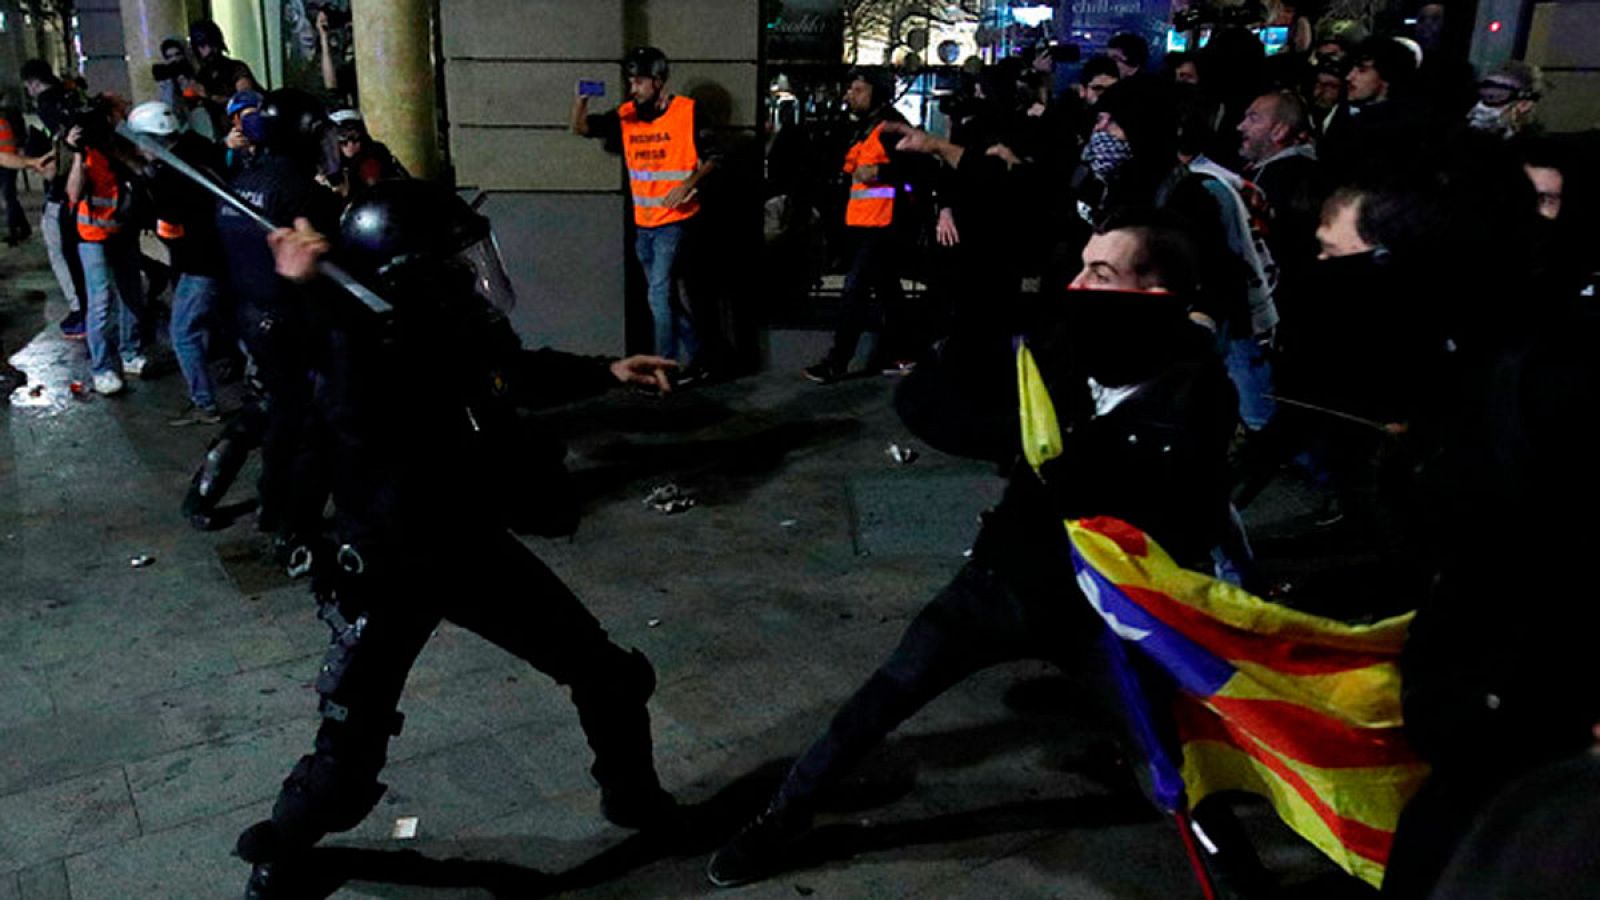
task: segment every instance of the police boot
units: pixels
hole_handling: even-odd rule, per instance
[[[308,897],[309,889],[305,871],[287,861],[255,864],[247,882],[244,894],[245,900],[285,900]]]
[[[675,826],[681,823],[681,811],[675,799],[661,787],[654,765],[647,701],[655,689],[655,673],[645,656],[636,650],[624,655],[602,675],[572,687],[572,694],[585,735],[596,758],[590,772],[601,787],[601,813],[611,823],[630,829],[656,829]]]
[[[244,436],[237,433],[231,422],[221,435],[211,443],[201,467],[195,472],[181,506],[182,513],[196,529],[212,530],[219,525],[214,512],[244,464],[251,449],[251,442]]]

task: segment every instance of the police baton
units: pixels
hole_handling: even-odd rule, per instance
[[[131,141],[143,151],[197,184],[231,207],[257,224],[267,233],[278,230],[281,226],[273,222],[254,206],[204,172],[186,162],[150,136],[133,131],[124,123],[118,127],[119,134]],[[379,315],[391,313],[393,306],[329,260],[323,259],[316,263],[317,271]]]
[[[1340,410],[1269,393],[1265,397],[1276,402],[1307,411],[1322,414],[1377,430],[1387,435],[1394,436],[1394,432],[1390,431],[1386,424]]]

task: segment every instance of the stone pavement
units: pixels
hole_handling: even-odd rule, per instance
[[[308,745],[316,723],[311,683],[327,638],[305,589],[265,567],[248,520],[216,534],[190,530],[176,505],[213,429],[168,427],[184,398],[177,374],[133,383],[125,397],[72,399],[66,382],[88,377],[84,348],[61,339],[52,324],[63,312],[38,241],[0,255],[0,328],[13,361],[45,389],[0,412],[0,900],[238,897],[247,868],[230,854],[238,830],[267,813],[281,778]],[[575,540],[530,542],[608,627],[619,643],[646,651],[661,675],[652,710],[663,781],[721,834],[757,809],[784,757],[795,754],[890,649],[910,617],[961,564],[978,512],[1000,488],[992,469],[922,448],[913,465],[894,465],[884,448],[908,439],[889,408],[891,382],[873,376],[822,389],[802,381],[786,363],[771,372],[659,400],[622,391],[549,416],[571,439],[588,508]],[[1027,663],[996,668],[958,687],[908,723],[824,815],[817,864],[728,896],[1197,897],[1175,830],[1094,761],[1109,732],[1074,676]],[[683,836],[673,847],[620,830],[602,821],[577,720],[563,690],[475,636],[445,625],[421,657],[402,704],[407,728],[393,744],[386,799],[358,830],[331,840],[321,859],[336,897],[522,897],[557,888],[582,897],[706,896],[702,866],[720,834]],[[1353,895],[1318,856],[1253,804],[1244,813],[1268,863],[1306,896]],[[639,502],[652,486],[672,479],[700,502],[683,515],[661,516]],[[460,591],[499,593],[508,604],[539,601],[464,570]],[[801,362],[822,336],[774,333],[771,343]],[[415,839],[391,838],[397,817],[418,817]]]

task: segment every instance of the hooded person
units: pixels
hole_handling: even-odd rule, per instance
[[[1247,297],[1248,267],[1227,247],[1222,207],[1204,182],[1206,176],[1191,172],[1179,159],[1178,101],[1175,87],[1156,79],[1129,79],[1109,87],[1096,107],[1097,121],[1072,182],[1080,218],[1093,228],[1128,210],[1161,209],[1182,226],[1198,248],[1203,274],[1201,292],[1192,309],[1215,329],[1234,329],[1242,337],[1250,334],[1250,315]]]

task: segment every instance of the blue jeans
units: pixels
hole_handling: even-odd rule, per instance
[[[119,371],[116,356],[119,350],[124,361],[141,355],[140,315],[143,311],[143,288],[138,260],[138,245],[131,237],[125,235],[102,242],[82,241],[77,247],[84,271],[88,301],[86,328],[92,371],[96,374]],[[116,333],[111,331],[114,314],[117,325]]]
[[[635,247],[636,255],[644,270],[648,285],[648,300],[654,322],[655,351],[657,355],[687,363],[698,353],[699,343],[689,314],[676,289],[676,263],[685,232],[685,223],[674,223],[654,228],[637,228]]]
[[[1276,411],[1276,403],[1271,395],[1274,391],[1272,369],[1264,348],[1252,337],[1227,340],[1225,351],[1225,363],[1228,374],[1239,394],[1240,418],[1250,431],[1259,431],[1271,420]]]
[[[170,325],[170,339],[193,404],[198,407],[210,408],[215,406],[213,386],[207,363],[208,332],[212,309],[219,292],[218,281],[212,277],[182,273],[174,291]]]

